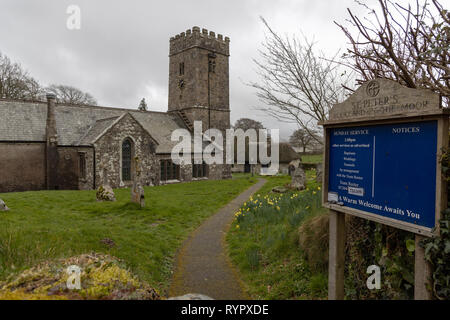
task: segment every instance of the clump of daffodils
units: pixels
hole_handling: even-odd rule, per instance
[[[243,205],[240,209],[235,212],[235,218],[236,222],[235,229],[245,229],[245,227],[242,223],[246,217],[250,215],[256,217],[259,215],[266,216],[272,214],[280,214],[282,215],[290,212],[297,215],[310,210],[317,205],[317,196],[321,190],[321,186],[313,187],[309,186],[306,190],[292,193],[276,194],[270,194],[251,196]]]

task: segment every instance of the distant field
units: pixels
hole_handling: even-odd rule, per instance
[[[319,155],[303,155],[301,158],[303,163],[312,163],[316,164],[317,163],[321,163],[323,158],[322,154],[317,154]]]
[[[209,181],[202,181],[145,188],[146,208],[142,209],[130,201],[130,189],[115,189],[117,202],[96,202],[95,191],[44,191],[0,194],[11,210],[5,213],[0,213],[0,280],[4,280],[8,275],[19,272],[43,260],[68,257],[93,251],[109,254],[124,260],[126,264],[134,273],[164,294],[169,285],[175,252],[186,237],[207,218],[255,182],[257,177],[240,176],[231,180]],[[110,249],[101,239],[110,239],[114,244]]]

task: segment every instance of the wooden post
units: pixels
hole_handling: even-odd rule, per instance
[[[424,249],[419,244],[420,241],[424,239],[424,237],[416,234],[415,237],[415,266],[414,297],[415,300],[428,300],[432,299],[431,292],[426,288],[432,285],[430,281],[432,276],[431,267],[429,263],[425,259]]]
[[[329,241],[329,267],[328,290],[328,300],[344,300],[344,277],[345,255],[345,242],[346,238],[345,225],[345,214],[330,209],[329,214],[329,232],[330,236]]]

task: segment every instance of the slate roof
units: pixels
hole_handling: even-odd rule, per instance
[[[99,135],[119,117],[128,112],[143,126],[158,143],[156,153],[170,153],[173,147],[178,142],[172,142],[170,138],[173,130],[186,127],[182,120],[175,114],[160,112],[143,111],[95,106],[82,106],[57,104],[55,113],[59,144],[67,146],[90,145],[95,135]],[[45,135],[47,112],[47,102],[29,102],[0,99],[0,141],[45,141]]]
[[[113,118],[109,118],[97,120],[95,122],[90,128],[87,132],[85,136],[82,137],[79,143],[81,145],[86,145],[93,144],[101,134],[113,124],[116,120],[120,118],[121,117],[111,117]]]
[[[45,103],[18,102],[0,101],[0,141],[45,141],[46,120],[47,114]]]

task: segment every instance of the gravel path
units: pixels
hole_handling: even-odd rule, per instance
[[[229,261],[225,248],[225,236],[228,229],[234,218],[234,213],[258,190],[267,182],[263,179],[259,179],[259,181],[230,202],[215,214],[209,218],[197,229],[190,236],[183,245],[178,254],[172,284],[169,292],[171,297],[180,296],[189,293],[203,294],[214,299],[226,300],[239,299],[249,299],[245,295],[242,289],[238,278]]]

